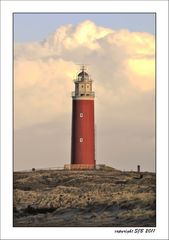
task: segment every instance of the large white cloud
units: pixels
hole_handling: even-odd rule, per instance
[[[90,65],[89,68],[94,75],[96,94],[104,100],[105,97],[105,103],[117,101],[121,98],[128,97],[129,91],[146,90],[152,90],[154,87],[154,74],[155,70],[154,61],[154,37],[147,33],[132,33],[126,30],[115,31],[101,27],[96,26],[92,21],[85,21],[76,26],[68,25],[60,27],[43,42],[20,44],[16,44],[15,49],[15,89],[16,125],[17,128],[30,124],[46,121],[65,111],[70,111],[69,94],[73,87],[72,80],[77,68],[76,63],[86,63]]]
[[[36,124],[38,123],[47,122],[51,120],[59,114],[63,114],[68,111],[70,111],[70,91],[72,87],[72,83],[71,80],[73,76],[71,73],[73,68],[75,72],[75,65],[71,62],[67,62],[60,59],[56,60],[51,58],[46,61],[40,59],[36,60],[17,60],[15,66],[15,127],[19,128]]]
[[[114,30],[98,26],[92,22],[87,20],[75,26],[69,25],[62,26],[49,36],[43,42],[23,43],[15,43],[15,76],[14,81],[15,85],[15,129],[25,129],[29,127],[44,123],[48,124],[49,122],[56,121],[61,118],[71,114],[71,91],[73,91],[74,85],[72,80],[76,77],[78,67],[77,63],[85,63],[89,64],[88,68],[94,80],[94,89],[96,93],[96,116],[98,128],[100,127],[103,137],[108,128],[115,135],[120,148],[120,140],[119,136],[123,135],[123,141],[125,135],[132,138],[129,142],[140,136],[141,140],[144,132],[147,139],[154,138],[154,99],[155,77],[155,39],[150,33],[130,32],[126,29],[118,30]],[[155,144],[153,139],[149,145]],[[106,141],[110,141],[110,136]],[[118,138],[116,135],[118,131]]]

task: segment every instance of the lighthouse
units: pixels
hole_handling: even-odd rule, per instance
[[[82,66],[81,70],[74,81],[75,87],[75,91],[72,92],[72,127],[71,150],[71,160],[70,169],[94,169],[96,164],[95,157],[95,130],[94,125],[95,127],[94,120],[94,100],[95,94],[92,90],[92,80],[89,75],[86,71],[85,66]]]

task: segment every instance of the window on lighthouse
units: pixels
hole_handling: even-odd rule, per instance
[[[83,138],[80,138],[80,142],[83,142]]]
[[[82,118],[83,117],[83,113],[80,113],[80,117]]]

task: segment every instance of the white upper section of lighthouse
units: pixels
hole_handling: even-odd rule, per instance
[[[75,98],[83,98],[84,100],[84,96],[86,98],[94,98],[94,92],[92,92],[92,81],[89,75],[85,70],[84,64],[81,69],[81,72],[76,76],[78,77],[74,80],[75,86],[75,90],[76,91],[72,92],[72,97]]]

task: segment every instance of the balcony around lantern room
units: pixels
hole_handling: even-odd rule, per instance
[[[75,83],[84,81],[87,82],[93,82],[93,80],[89,78],[90,79],[81,78],[77,78],[73,80],[74,82]]]
[[[72,97],[95,97],[95,92],[81,93],[80,94],[75,92],[74,90],[72,93]]]

